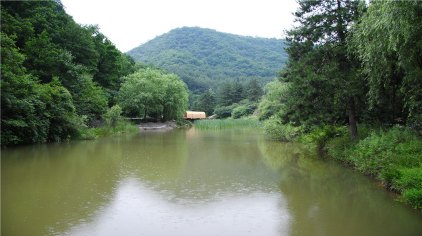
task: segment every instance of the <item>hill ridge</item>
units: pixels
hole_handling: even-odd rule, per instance
[[[264,83],[276,77],[276,73],[281,69],[287,59],[287,55],[284,51],[285,41],[280,39],[236,35],[229,33],[225,33],[212,29],[196,27],[182,27],[173,29],[127,52],[136,61],[154,65],[179,75],[188,85],[189,88],[194,91],[202,91],[228,81],[246,81],[254,78],[258,79]]]

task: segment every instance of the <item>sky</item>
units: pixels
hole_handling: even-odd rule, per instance
[[[186,26],[194,26],[213,29],[223,32],[247,36],[271,38],[283,38],[285,29],[291,28],[293,24],[293,13],[297,7],[295,0],[62,0],[66,12],[73,17],[76,22],[80,24],[98,25],[102,33],[114,43],[119,50],[125,52],[175,28]]]

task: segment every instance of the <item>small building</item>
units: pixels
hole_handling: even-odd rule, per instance
[[[188,120],[205,119],[206,119],[206,113],[201,111],[186,111],[184,114],[184,119]]]

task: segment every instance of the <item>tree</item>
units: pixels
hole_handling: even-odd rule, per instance
[[[16,46],[14,39],[1,32],[1,51],[2,55],[1,66],[1,127],[1,144],[4,145],[24,143],[43,142],[46,140],[48,129],[48,121],[40,118],[45,106],[42,102],[39,95],[35,89],[37,83],[36,79],[27,72],[23,65],[25,58]]]
[[[77,129],[81,127],[85,121],[89,122],[100,118],[107,108],[109,100],[112,105],[121,82],[120,78],[132,72],[134,67],[133,60],[116,49],[113,44],[104,37],[96,37],[101,33],[91,30],[96,27],[80,27],[64,10],[60,1],[3,1],[0,6],[1,10],[1,107],[2,119],[1,123],[2,143],[7,145],[12,144],[54,141],[60,141],[76,135]]]
[[[203,111],[209,116],[213,114],[216,104],[216,98],[214,92],[211,90],[213,89],[210,89],[208,90],[199,96],[197,104],[197,108],[202,111]]]
[[[44,119],[48,121],[48,132],[46,141],[51,142],[58,142],[70,139],[72,136],[76,135],[79,127],[83,122],[76,112],[70,92],[62,86],[58,78],[55,77],[49,84],[41,84],[36,87],[36,92],[40,95],[40,99],[45,105],[44,110],[38,119]]]
[[[228,83],[224,83],[220,88],[218,95],[218,105],[223,106],[228,106],[234,103],[233,95],[232,93],[233,89],[232,88],[232,84]]]
[[[422,4],[418,1],[371,1],[366,13],[362,18],[360,22],[353,30],[349,39],[351,47],[350,50],[358,56],[362,63],[363,69],[363,73],[367,78],[369,89],[369,100],[372,110],[376,111],[380,119],[387,117],[386,123],[396,123],[406,119],[410,125],[420,128],[422,127],[422,34]]]
[[[244,93],[244,89],[242,84],[238,81],[236,81],[232,86],[232,91],[230,95],[231,95],[232,99],[231,99],[233,103],[237,103],[244,99],[245,98]]]
[[[76,133],[80,120],[75,111],[71,95],[67,89],[62,86],[56,77],[49,84],[40,84],[35,77],[27,73],[26,69],[23,65],[25,57],[15,45],[13,39],[5,34],[1,33],[1,46],[2,50],[1,73],[1,111],[2,117],[1,121],[2,145],[18,144],[25,143],[39,143],[49,141],[59,141],[67,139]]]
[[[265,93],[262,98],[260,102],[258,107],[259,113],[259,119],[264,120],[269,118],[277,113],[283,113],[284,110],[286,110],[286,104],[288,97],[287,98],[289,88],[288,83],[283,83],[278,80],[274,80],[265,86]]]
[[[121,118],[122,110],[120,106],[119,105],[115,105],[108,109],[108,110],[104,115],[104,117],[108,126],[115,127]]]
[[[91,76],[87,74],[80,74],[70,82],[72,82],[72,84],[68,86],[71,88],[71,93],[73,98],[77,113],[80,115],[86,116],[89,123],[95,120],[101,119],[101,117],[106,111],[108,107],[108,100],[106,94],[102,88],[97,84],[93,80]]]
[[[159,70],[147,68],[147,69],[140,70],[123,78],[124,81],[119,91],[118,102],[125,114],[131,116],[139,116],[145,119],[149,117],[151,118],[167,120],[174,119],[181,119],[188,105],[188,96],[186,84],[173,74],[165,74]]]
[[[357,68],[354,60],[347,57],[346,42],[346,37],[351,26],[359,17],[360,1],[319,0],[315,1],[299,1],[299,8],[295,13],[296,21],[300,24],[288,32],[289,47],[287,49],[289,56],[289,61],[281,80],[290,83],[288,109],[285,115],[297,125],[311,126],[327,123],[338,123],[343,122],[345,115],[348,119],[351,136],[356,139],[357,133],[357,113],[356,104],[362,91],[362,80],[355,76]]]
[[[245,89],[246,94],[246,98],[247,98],[251,101],[256,102],[260,99],[263,94],[263,92],[262,88],[257,79],[251,79],[247,84]]]

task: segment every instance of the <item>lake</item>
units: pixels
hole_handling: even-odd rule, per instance
[[[224,131],[202,131],[193,128],[164,132],[144,132],[137,134],[104,138],[92,141],[75,141],[67,143],[24,146],[3,149],[1,155],[1,231],[3,236],[73,235],[267,235],[422,235],[422,214],[397,201],[397,197],[386,191],[376,182],[337,163],[319,159],[315,154],[298,144],[277,142],[266,140],[263,134],[257,131],[228,130]]]

